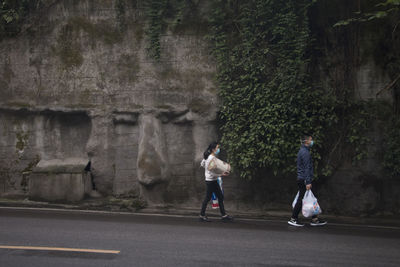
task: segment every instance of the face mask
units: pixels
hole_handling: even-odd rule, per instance
[[[314,141],[313,140],[311,141],[309,146],[312,147],[314,145]]]
[[[215,153],[215,155],[218,155],[220,153],[220,149],[219,147]]]

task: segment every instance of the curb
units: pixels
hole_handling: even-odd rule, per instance
[[[82,207],[82,205],[66,204],[56,204],[44,202],[24,201],[8,201],[0,200],[0,210],[20,210],[66,212],[93,214],[110,214],[127,215],[152,216],[178,218],[198,218],[198,209],[191,207],[150,207],[135,211],[131,210],[114,210],[99,206],[91,207]],[[320,216],[329,221],[329,225],[366,227],[371,228],[382,228],[387,229],[400,230],[400,218],[395,216],[363,217],[339,216],[324,214]],[[292,213],[285,211],[268,211],[252,212],[234,211],[231,213],[236,221],[271,222],[282,222],[286,223]],[[211,218],[219,218],[218,211],[208,209],[207,215]]]

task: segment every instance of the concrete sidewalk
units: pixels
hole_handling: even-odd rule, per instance
[[[185,216],[198,217],[200,207],[166,206],[144,207],[142,203],[127,199],[107,198],[88,199],[78,203],[54,203],[34,201],[26,199],[3,199],[0,199],[0,208],[26,208],[45,209],[62,210],[99,212],[122,213],[149,214],[157,214],[167,216]],[[321,217],[333,224],[350,225],[358,225],[368,227],[377,227],[400,228],[400,216],[379,215],[361,216],[357,217],[347,216],[340,216],[322,213]],[[280,221],[285,224],[291,215],[290,211],[278,210],[232,210],[229,214],[235,218],[241,220]],[[219,210],[214,210],[208,207],[207,214],[210,218],[219,219]],[[300,217],[300,220],[306,222],[310,219]]]

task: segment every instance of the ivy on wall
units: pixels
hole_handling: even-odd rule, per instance
[[[146,6],[146,14],[148,18],[148,25],[146,30],[146,34],[148,38],[148,42],[147,51],[149,57],[159,61],[161,56],[161,51],[160,36],[163,30],[163,26],[166,26],[164,21],[167,8],[168,0],[150,0]]]
[[[116,19],[118,23],[118,27],[120,32],[124,32],[125,31],[127,27],[125,19],[125,13],[126,9],[125,2],[124,0],[117,0],[115,5],[116,11]]]
[[[21,23],[30,10],[35,6],[29,3],[33,1],[23,0],[2,0],[0,3],[0,38],[3,38],[7,36],[12,36],[16,34],[20,31]],[[39,2],[41,1],[36,1]]]
[[[388,169],[388,170],[392,176],[400,176],[400,120],[397,116],[397,118],[393,118],[390,122],[392,127],[388,127],[387,131],[385,131],[386,147],[385,151],[388,151],[384,155],[384,167]]]
[[[146,31],[147,39],[147,52],[149,57],[157,61],[160,61],[161,55],[161,48],[160,39],[162,34],[168,29],[175,33],[187,29],[196,29],[200,28],[206,24],[207,19],[203,17],[199,16],[199,7],[202,0],[150,0],[144,2],[147,18],[147,26]]]
[[[6,37],[10,37],[15,36],[20,33],[22,25],[27,22],[27,19],[31,13],[37,10],[50,6],[58,0],[0,0],[0,40]]]
[[[370,135],[377,125],[385,129],[383,165],[394,175],[399,175],[400,158],[398,152],[400,147],[398,105],[396,94],[396,87],[393,87],[395,99],[394,110],[390,112],[390,105],[383,105],[378,101],[363,101],[355,98],[355,91],[351,84],[341,90],[324,86],[317,86],[310,80],[310,60],[321,47],[315,47],[308,22],[308,8],[316,1],[249,1],[245,3],[238,1],[214,1],[211,17],[214,52],[218,65],[218,79],[221,98],[223,102],[221,109],[222,129],[222,141],[228,151],[229,158],[242,177],[249,178],[254,177],[258,170],[265,168],[272,169],[276,173],[293,173],[301,134],[307,132],[313,135],[317,142],[313,154],[317,174],[330,175],[345,160],[350,160],[356,164],[367,157],[371,142]],[[383,48],[377,44],[373,53],[384,52],[382,68],[388,70],[394,80],[400,63],[399,51],[394,44],[399,41],[398,34],[392,34],[396,40]],[[349,63],[343,77],[351,83],[353,68],[357,68],[357,56],[350,53],[355,48],[348,48],[348,58],[343,59]],[[346,45],[352,46],[357,44],[357,33],[349,30]],[[393,19],[391,29],[396,29],[399,23]],[[386,34],[379,42],[386,39]],[[390,9],[391,14],[397,10]]]
[[[375,39],[371,49],[367,49],[366,53],[373,55],[375,63],[382,68],[391,80],[388,85],[377,92],[376,97],[387,90],[393,94],[393,107],[390,111],[387,106],[382,106],[379,102],[369,106],[362,111],[367,120],[374,119],[383,122],[382,128],[384,133],[383,148],[383,165],[392,176],[400,176],[400,77],[400,50],[397,48],[400,47],[400,0],[376,0],[371,2],[370,5],[365,5],[364,8],[353,13],[352,17],[341,20],[333,25],[335,27],[348,27],[354,25],[361,25],[365,28],[374,33]],[[357,134],[355,138],[365,138],[363,131]]]
[[[314,157],[318,162],[322,157],[320,149],[325,138],[325,129],[337,120],[332,99],[322,90],[311,86],[307,72],[309,60],[308,50],[310,37],[307,14],[307,8],[313,1],[271,1],[255,0],[243,2],[242,1],[216,1],[211,17],[214,52],[218,65],[218,79],[222,101],[221,118],[223,122],[222,131],[222,142],[228,151],[229,159],[244,178],[252,178],[260,168],[268,168],[276,172],[293,172],[295,168],[295,161],[302,133],[311,133],[316,141]]]

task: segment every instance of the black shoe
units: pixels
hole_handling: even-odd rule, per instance
[[[233,221],[233,217],[232,217],[228,215],[225,215],[221,217],[221,220],[226,222],[231,221]]]
[[[200,215],[199,220],[202,222],[211,222],[211,220],[209,220],[207,216],[204,216]]]
[[[311,226],[322,226],[327,224],[327,222],[318,218],[317,219],[313,220],[315,219],[311,220],[310,225]]]
[[[287,222],[289,223],[287,224],[298,227],[302,227],[305,225],[301,223],[296,219],[291,218],[291,220]]]

